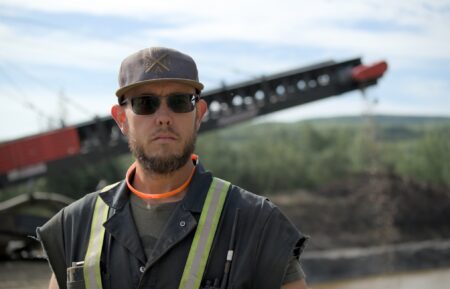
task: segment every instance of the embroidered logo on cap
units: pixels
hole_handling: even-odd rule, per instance
[[[157,58],[153,58],[149,55],[145,56],[144,68],[146,73],[151,72],[157,73],[161,73],[165,71],[170,71],[170,60],[167,53],[166,53]]]

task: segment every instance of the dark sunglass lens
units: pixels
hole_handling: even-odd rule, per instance
[[[144,96],[140,97],[132,98],[131,102],[134,113],[141,115],[146,115],[155,113],[158,108],[160,104],[160,101],[158,97],[154,96]]]
[[[168,101],[168,105],[174,112],[179,113],[184,113],[192,111],[194,108],[194,104],[192,100],[193,99],[193,95],[189,94],[173,94],[175,95],[170,95],[167,100]]]

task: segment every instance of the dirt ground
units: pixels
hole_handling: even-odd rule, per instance
[[[48,288],[49,281],[51,273],[50,269],[46,261],[4,261],[0,262],[0,289],[44,289]]]

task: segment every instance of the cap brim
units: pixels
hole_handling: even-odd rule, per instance
[[[167,82],[176,82],[186,84],[191,86],[200,91],[203,90],[204,86],[202,83],[195,81],[187,79],[173,78],[165,78],[163,79],[154,79],[141,81],[125,86],[121,88],[116,91],[116,96],[119,97],[123,96],[125,92],[135,87],[150,83]]]

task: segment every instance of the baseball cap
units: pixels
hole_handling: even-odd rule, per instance
[[[116,92],[117,97],[121,97],[128,90],[137,86],[150,83],[169,81],[184,83],[193,86],[199,93],[205,86],[199,82],[197,66],[193,58],[188,55],[174,49],[162,47],[151,47],[139,51],[129,56],[122,61],[119,74],[119,88]]]

